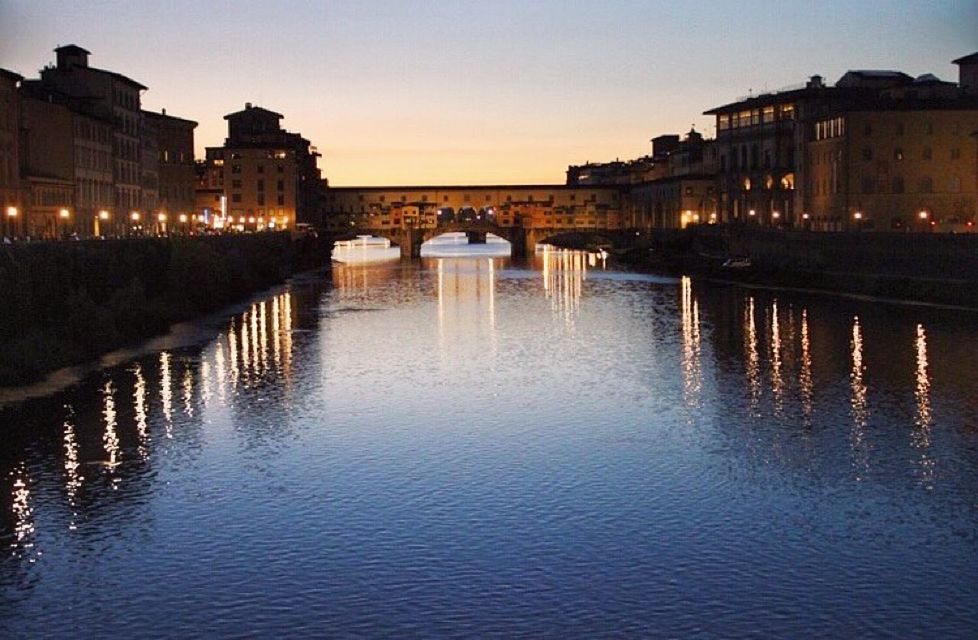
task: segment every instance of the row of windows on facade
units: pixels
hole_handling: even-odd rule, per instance
[[[921,160],[933,160],[933,149],[930,147],[923,147],[921,150]],[[867,147],[862,149],[862,157],[864,161],[871,161],[874,157],[874,152],[872,148]],[[893,159],[899,161],[905,160],[906,154],[902,148],[898,147],[893,150]],[[961,157],[961,148],[952,148],[949,152],[949,160],[959,160]]]
[[[731,114],[721,114],[717,116],[717,129],[721,131],[765,124],[783,120],[793,120],[795,111],[794,104],[784,104],[780,105],[770,105],[760,108],[744,110]]]
[[[904,135],[907,129],[904,122],[895,122],[891,126],[881,127],[880,128],[883,135],[895,135],[900,136]],[[933,122],[925,122],[920,124],[920,131],[927,135],[933,135],[935,132],[935,127]],[[874,128],[872,122],[866,122],[863,126],[863,134],[871,137],[874,133]],[[953,123],[950,128],[950,133],[954,135],[961,135],[961,128],[959,123]]]
[[[260,192],[265,191],[265,182],[262,178],[256,181],[256,190]],[[232,179],[231,183],[232,189],[242,189],[242,180],[238,179]],[[276,184],[278,191],[285,191],[285,180],[278,180]]]
[[[185,163],[189,163],[193,161],[192,155],[188,155],[181,151],[181,152],[171,151],[167,149],[164,149],[160,151],[159,157],[162,162],[166,163],[173,162],[181,164]]]
[[[242,194],[238,193],[232,193],[231,200],[234,203],[238,203],[242,202]],[[259,193],[256,197],[256,201],[258,205],[265,205],[265,193]],[[282,193],[277,196],[277,205],[285,205],[285,197]]]
[[[114,88],[113,92],[113,96],[115,104],[122,107],[132,110],[136,110],[140,108],[138,94],[126,91],[119,90],[118,88]]]
[[[236,174],[241,174],[241,164],[231,164],[231,173]],[[264,165],[260,164],[256,166],[256,172],[262,175],[265,171]],[[277,173],[281,174],[284,173],[284,165],[277,165],[276,168]]]
[[[83,118],[76,118],[74,127],[76,138],[93,142],[104,145],[109,145],[112,141],[112,132],[110,127],[102,126]]]
[[[739,154],[735,149],[731,155],[730,170],[735,171],[742,169],[757,169],[761,168],[768,169],[773,168],[774,164],[773,152],[769,149],[765,149],[763,156],[763,164],[761,161],[760,148],[756,145],[749,146],[745,145],[740,147]],[[727,158],[726,154],[720,154],[720,172],[727,172]],[[791,167],[794,163],[794,149],[788,149],[786,166]]]
[[[269,150],[265,152],[265,157],[269,159],[285,159],[288,155],[286,151],[280,150]],[[225,154],[223,149],[215,149],[213,152],[213,157],[215,164],[222,165]],[[232,152],[227,155],[233,160],[237,160],[242,158],[242,154],[239,152]]]
[[[194,199],[194,189],[190,187],[171,187],[163,184],[160,189],[160,197],[167,199],[175,199],[190,200]]]
[[[861,193],[866,194],[902,194],[907,193],[905,177],[899,176],[889,178],[885,175],[875,176],[863,176],[861,180]],[[839,182],[834,176],[832,179],[814,180],[813,185],[813,195],[818,197],[832,195],[840,193]],[[935,184],[932,177],[924,176],[917,180],[914,193],[930,194],[935,193]],[[947,179],[946,186],[946,191],[952,193],[959,193],[961,189],[961,178],[957,176],[952,176]]]
[[[597,194],[591,193],[586,200],[593,202],[597,202]],[[471,202],[471,194],[463,194],[463,202]],[[554,202],[554,194],[549,194],[544,202]],[[429,202],[429,195],[421,195],[421,202]],[[378,202],[386,202],[386,196],[381,194],[378,198]],[[513,196],[508,194],[505,198],[505,202],[513,202]],[[406,194],[401,196],[400,202],[408,202],[408,197]],[[527,196],[527,202],[534,202],[534,196],[531,194]],[[492,202],[492,195],[485,195],[485,202]],[[358,199],[361,203],[365,200],[365,196],[359,193]],[[570,194],[569,201],[576,201],[576,194]],[[450,197],[446,195],[443,198],[443,202],[449,202]],[[617,195],[612,198],[617,202]]]

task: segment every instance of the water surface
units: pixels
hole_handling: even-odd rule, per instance
[[[66,392],[4,411],[0,460],[0,637],[10,637],[667,637],[974,637],[978,632],[978,447],[974,315],[820,297],[754,292],[691,281],[608,271],[584,254],[551,250],[526,267],[496,257],[335,268],[330,282],[297,284],[253,304],[204,345],[164,351],[94,374]]]

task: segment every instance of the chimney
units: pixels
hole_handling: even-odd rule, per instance
[[[245,107],[246,110],[248,110],[252,109],[252,103],[250,102],[246,102]]]
[[[807,88],[816,89],[823,88],[824,84],[822,76],[818,75],[813,75],[810,79],[807,84]]]
[[[164,108],[161,109],[161,114],[165,116],[166,114],[166,109]]]

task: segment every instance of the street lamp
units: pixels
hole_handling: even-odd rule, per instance
[[[59,211],[59,215],[60,219],[64,221],[66,225],[68,220],[70,216],[70,211],[66,208],[61,208]],[[67,233],[67,227],[64,228],[64,233]]]
[[[18,209],[14,206],[9,206],[6,210],[6,215],[7,221],[6,225],[8,232],[12,232],[15,221],[15,219],[18,215]]]

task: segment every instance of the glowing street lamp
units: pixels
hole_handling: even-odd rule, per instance
[[[9,206],[6,211],[6,214],[8,218],[13,218],[17,217],[18,213],[18,209],[13,206]]]
[[[61,210],[60,208],[59,214],[62,219],[68,219],[70,215],[70,211],[66,208],[62,208]]]
[[[167,214],[160,212],[157,217],[159,222],[161,223],[165,223],[167,219]]]
[[[179,217],[179,221],[182,223],[186,223],[188,220],[188,216],[185,214],[180,214]]]
[[[139,212],[137,211],[132,211],[131,214],[131,219],[134,223],[139,221],[141,216]]]
[[[854,220],[858,221],[862,220],[863,216],[862,212],[858,211],[857,211],[853,214]]]
[[[98,216],[100,220],[107,221],[109,218],[109,212],[106,210],[101,210]]]
[[[927,220],[929,213],[925,210],[921,210],[918,215],[919,219],[923,221]]]

